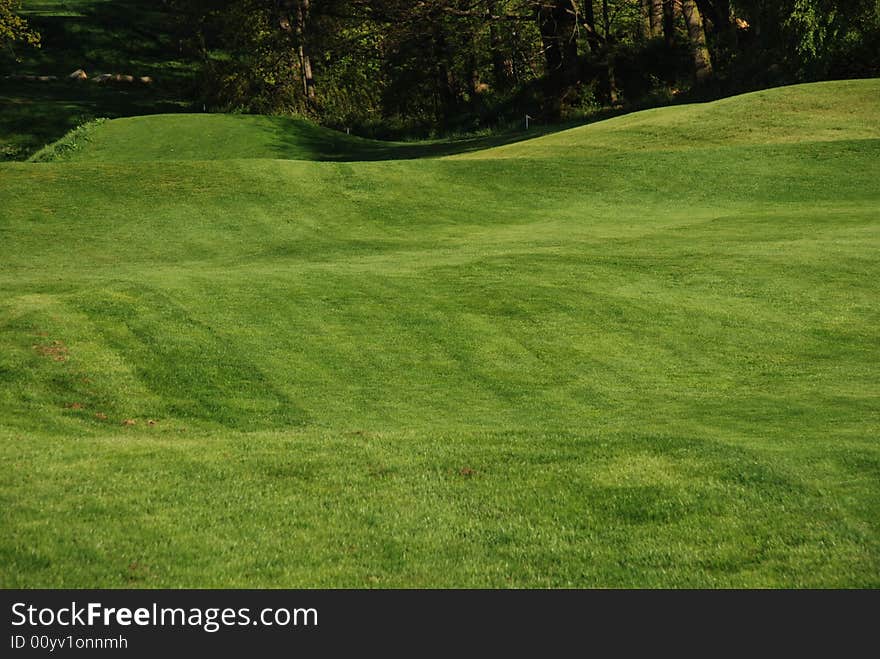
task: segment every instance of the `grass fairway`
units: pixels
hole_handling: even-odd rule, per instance
[[[0,164],[0,584],[4,587],[880,587],[880,80],[790,87],[703,105],[649,111],[498,148],[452,145],[381,145],[270,118],[178,116],[111,121],[89,128],[76,144],[42,153],[50,162]]]

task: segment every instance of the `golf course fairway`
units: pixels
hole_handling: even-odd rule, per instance
[[[492,141],[385,143],[356,138],[291,119],[238,115],[157,115],[91,123],[23,162],[0,163],[0,586],[6,588],[597,587],[880,587],[880,80],[857,80],[778,88],[714,102],[656,109],[498,146]]]

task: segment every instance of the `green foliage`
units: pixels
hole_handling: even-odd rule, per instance
[[[350,27],[343,27],[334,33],[334,40],[338,41],[339,47],[323,52],[315,63],[320,76],[320,116],[325,124],[341,127],[348,127],[382,119],[382,100],[383,86],[380,52],[383,39],[366,25],[354,25]]]
[[[837,62],[844,60],[850,51],[857,49],[867,41],[880,35],[880,20],[878,16],[876,3],[869,0],[858,0],[843,2],[832,0],[795,0],[783,25],[789,34],[804,72],[817,71],[819,75],[827,75]],[[875,56],[873,64],[880,65]]]
[[[757,69],[772,67],[783,74],[782,80],[814,80],[832,77],[866,77],[880,75],[880,49],[876,48],[880,41],[880,16],[876,0],[777,0],[761,3],[750,0],[737,0],[733,4],[736,12],[751,24],[741,40],[741,46],[749,46],[750,50],[744,50],[737,55],[743,62],[753,62]]]
[[[645,33],[644,3],[633,0],[594,1],[592,19],[583,3],[524,0],[483,0],[465,5],[449,0],[414,3],[390,0],[312,2],[306,9],[307,20],[298,23],[303,0],[267,3],[256,0],[173,0],[181,9],[181,24],[204,59],[199,100],[214,109],[288,113],[311,116],[329,125],[362,130],[384,123],[387,132],[420,130],[431,134],[472,130],[519,120],[527,113],[547,121],[580,114],[599,105],[637,106],[676,98],[693,86],[694,71],[688,41],[691,37],[680,15],[668,35]],[[735,0],[723,3],[701,3],[716,77],[697,91],[707,96],[791,81],[872,75],[880,69],[880,58],[873,46],[880,41],[876,1],[800,0]],[[314,76],[315,99],[305,96],[299,48],[309,57]],[[564,72],[551,70],[548,52],[568,52]],[[570,17],[547,21],[540,16]]]
[[[100,118],[88,122],[77,127],[61,139],[48,145],[36,153],[29,159],[33,162],[50,162],[69,159],[86,146],[91,140],[93,134],[107,119]]]
[[[295,44],[290,35],[278,27],[278,18],[269,4],[258,0],[239,0],[234,2],[222,2],[209,5],[212,9],[201,16],[202,31],[197,36],[204,49],[204,63],[199,91],[201,100],[214,108],[228,111],[239,109],[260,113],[273,112],[303,112],[306,103],[297,93]],[[222,44],[222,50],[215,48],[215,43]]]
[[[146,64],[163,84],[175,77],[175,98],[185,97],[196,109],[293,115],[312,118],[326,125],[374,135],[436,135],[483,131],[521,122],[526,113],[544,122],[583,116],[603,108],[634,108],[698,98],[709,99],[740,91],[800,81],[880,75],[880,11],[876,0],[700,0],[715,78],[695,89],[691,37],[680,14],[667,35],[659,25],[651,35],[645,29],[644,3],[634,0],[582,3],[528,0],[431,0],[415,3],[402,0],[272,0],[139,0],[63,3],[34,0],[25,7],[49,46],[39,58],[27,54],[27,70],[57,74],[63,62],[119,68]],[[547,46],[555,44],[568,52],[564,74],[549,69]],[[95,106],[80,114],[115,116],[153,111],[149,103],[137,102],[140,112]],[[45,141],[35,137],[3,145],[6,156],[28,152]],[[76,123],[71,116],[45,132],[55,138]],[[20,123],[15,105],[5,108],[0,123]],[[100,105],[121,105],[122,95],[106,94]],[[193,85],[188,77],[194,61],[199,69]],[[539,21],[549,12],[566,20]],[[304,58],[313,73],[308,83]],[[170,60],[173,69],[156,65]]]
[[[21,0],[0,0],[0,48],[11,49],[14,44],[20,43],[36,47],[40,47],[40,35],[30,27],[25,19],[18,13],[21,5]]]

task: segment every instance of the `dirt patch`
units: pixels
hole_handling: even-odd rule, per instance
[[[150,567],[139,562],[135,561],[128,565],[126,577],[128,581],[141,581],[149,577]]]
[[[99,419],[100,420],[107,420],[108,416],[105,413],[99,412],[94,414],[95,418]]]
[[[137,424],[137,421],[134,419],[125,419],[121,422],[123,426],[133,426]]]
[[[60,362],[68,361],[69,355],[69,348],[61,341],[56,340],[51,342],[51,344],[37,344],[32,347],[37,351],[37,353],[43,356],[49,357],[55,361]]]
[[[85,408],[84,404],[79,402],[75,402],[73,403],[69,403],[65,405],[65,408],[75,410],[81,410]]]

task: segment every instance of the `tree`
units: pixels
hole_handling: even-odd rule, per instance
[[[30,46],[39,47],[40,43],[40,35],[29,26],[27,22],[18,12],[20,8],[20,0],[0,0],[0,46],[11,50],[15,43],[22,43]]]
[[[498,13],[498,2],[494,0],[486,0],[486,20],[488,24],[489,38],[489,47],[492,66],[492,79],[496,90],[500,92],[507,92],[514,82],[514,73],[512,59],[506,51],[502,30],[499,21],[493,19]]]
[[[675,40],[675,26],[676,20],[680,13],[681,9],[680,0],[662,0],[662,31],[667,48],[671,48]]]
[[[573,82],[577,76],[578,55],[577,38],[577,12],[571,0],[554,0],[547,2],[538,2],[536,8],[537,21],[542,40],[548,75],[560,86]]]
[[[310,103],[314,103],[316,99],[315,83],[311,61],[310,49],[308,44],[310,5],[310,0],[296,0],[296,26],[297,46],[300,65],[300,73],[303,86],[304,94]]]
[[[723,93],[788,82],[836,77],[880,75],[880,1],[871,0],[163,0],[173,7],[203,63],[199,101],[212,108],[304,114],[333,126],[365,127],[394,125],[404,131],[468,130],[540,113],[546,116],[580,113],[598,104],[626,105],[689,91],[713,78],[712,92]],[[12,7],[14,0],[0,0],[0,6]]]
[[[712,65],[711,56],[707,44],[705,30],[701,14],[695,0],[682,0],[681,7],[687,29],[689,42],[694,62],[695,76],[698,85],[705,82],[712,76]]]
[[[650,13],[651,35],[653,37],[658,37],[663,35],[663,0],[650,0]]]
[[[783,33],[782,42],[795,52],[793,58],[801,64],[799,73],[808,77],[824,77],[835,68],[836,64],[851,57],[872,59],[868,53],[862,53],[863,44],[872,44],[875,48],[880,46],[880,0],[789,0],[781,22]],[[864,73],[871,74],[869,67]]]

